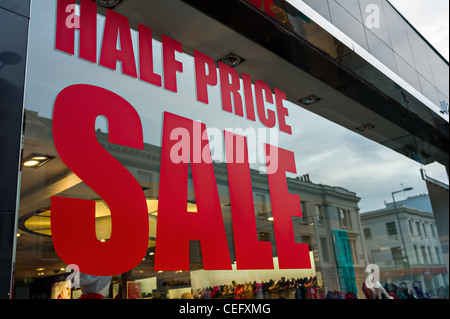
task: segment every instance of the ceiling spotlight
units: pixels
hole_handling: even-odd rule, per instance
[[[39,163],[38,161],[34,160],[27,160],[29,161],[25,161],[23,165],[26,167],[36,167]]]
[[[235,67],[245,61],[244,59],[233,53],[230,53],[220,59],[219,61],[231,67]]]
[[[364,124],[356,128],[357,129],[362,132],[372,129],[375,127],[374,125],[370,123],[365,123],[367,124]]]
[[[119,4],[122,1],[120,0],[95,0],[98,5],[108,8],[112,8]]]
[[[305,97],[299,100],[299,102],[307,106],[314,104],[320,101],[321,99],[314,95],[310,95],[310,96]]]
[[[55,157],[51,156],[42,154],[32,153],[23,159],[23,165],[24,167],[33,168],[37,168],[47,163]]]

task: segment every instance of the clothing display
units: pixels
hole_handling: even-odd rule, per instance
[[[422,281],[415,281],[411,284],[413,289],[409,289],[406,282],[402,282],[398,285],[391,283],[386,283],[383,288],[388,296],[378,294],[373,290],[369,288],[363,282],[363,292],[367,299],[429,299],[430,295],[426,292],[423,292],[422,285]]]
[[[279,280],[271,280],[264,282],[258,282],[238,284],[234,281],[229,285],[223,285],[211,287],[207,287],[198,292],[196,299],[227,299],[225,298],[233,299],[325,299],[323,288],[318,285],[317,277],[294,278],[288,279],[282,278]]]

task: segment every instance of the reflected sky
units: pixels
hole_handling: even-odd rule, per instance
[[[178,92],[174,93],[122,74],[119,62],[116,71],[79,59],[77,53],[73,56],[54,50],[54,43],[56,7],[55,0],[41,1],[39,7],[32,8],[25,100],[25,109],[38,112],[41,117],[51,118],[54,102],[58,93],[66,87],[75,84],[89,84],[99,86],[112,91],[121,96],[133,105],[140,115],[143,127],[145,143],[161,146],[162,120],[163,112],[166,111],[205,123],[207,127],[222,130],[240,128],[244,129],[251,128],[257,129],[263,127],[259,120],[253,122],[222,110],[219,85],[209,88],[209,105],[196,101],[194,62],[192,57],[185,54],[176,54],[176,59],[183,63],[184,72],[177,75],[178,83]],[[384,207],[384,201],[390,201],[392,191],[396,191],[405,187],[414,187],[414,192],[409,192],[409,196],[427,193],[426,186],[420,175],[421,165],[391,150],[305,110],[289,102],[284,102],[289,111],[287,122],[292,128],[292,136],[278,131],[278,145],[295,153],[297,168],[297,175],[309,174],[313,183],[342,187],[354,192],[361,198],[359,205],[363,212]],[[162,44],[153,40],[155,74],[162,74]],[[442,166],[435,165],[426,170],[432,177],[448,183],[447,174]],[[98,53],[100,48],[104,18],[99,15],[98,22]],[[136,57],[138,53],[138,34],[133,30],[132,36]],[[105,122],[98,121],[99,128],[106,131]],[[249,144],[250,152],[257,151]],[[403,195],[399,194],[397,199],[401,200]]]
[[[449,1],[445,0],[433,0],[432,6],[430,0],[414,0],[410,1],[398,0],[389,0],[392,5],[430,42],[444,57],[448,62],[449,58]],[[432,17],[432,19],[424,18],[425,17]]]

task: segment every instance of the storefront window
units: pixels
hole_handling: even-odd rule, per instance
[[[23,163],[13,297],[20,299],[74,299],[94,294],[109,298],[136,299],[174,299],[187,298],[210,299],[321,299],[368,298],[363,289],[369,264],[377,264],[380,270],[380,282],[394,295],[404,282],[409,292],[415,293],[414,281],[432,297],[448,296],[448,273],[437,237],[426,250],[420,240],[409,236],[403,248],[399,233],[413,217],[430,224],[434,213],[402,205],[395,208],[386,204],[392,193],[408,183],[427,202],[427,187],[418,174],[423,165],[287,101],[279,88],[272,88],[263,81],[249,82],[245,74],[236,79],[232,69],[209,60],[199,52],[189,55],[181,50],[176,40],[166,37],[159,41],[151,38],[151,21],[128,33],[127,17],[117,14],[97,15],[95,34],[95,51],[82,46],[85,29],[75,31],[73,55],[55,48],[55,38],[60,30],[56,22],[57,0],[50,0],[33,7],[31,12],[23,142]],[[96,249],[102,252],[114,245],[122,231],[136,240],[119,251],[110,250],[108,263],[85,271],[77,262]],[[266,145],[277,147],[280,161],[269,162]],[[139,249],[145,253],[140,260],[131,261],[126,258]],[[296,257],[282,242],[302,252],[302,258],[296,263]],[[413,259],[418,246],[427,269]],[[233,137],[244,143],[241,149],[228,145]],[[85,249],[77,255],[65,250],[69,245]],[[132,265],[123,271],[106,271],[125,263]],[[199,89],[198,72],[203,72],[204,90]],[[431,247],[435,247],[435,266],[430,266]],[[397,227],[394,214],[399,214],[403,228]],[[120,219],[117,212],[124,210],[129,217]],[[69,213],[72,220],[57,219]],[[135,53],[131,57],[124,55],[125,49]],[[274,173],[270,170],[273,163],[279,164]],[[283,211],[296,213],[287,217]]]

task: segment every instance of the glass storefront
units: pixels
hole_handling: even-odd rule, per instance
[[[425,182],[420,173],[423,169],[448,186],[446,168],[439,164],[423,165],[286,100],[281,88],[274,88],[245,74],[238,76],[232,68],[216,62],[199,52],[190,55],[182,52],[180,43],[168,37],[158,40],[151,38],[151,25],[130,29],[126,16],[110,13],[89,18],[86,0],[81,4],[81,30],[73,31],[73,55],[54,45],[62,26],[57,24],[57,0],[33,2],[30,21],[24,109],[23,159],[14,278],[14,299],[75,299],[95,295],[115,299],[371,299],[384,294],[384,298],[449,298],[448,253],[444,254]],[[75,26],[78,6],[60,20]],[[95,259],[97,251],[103,265],[84,265],[87,259]],[[88,35],[87,24],[97,29]]]

